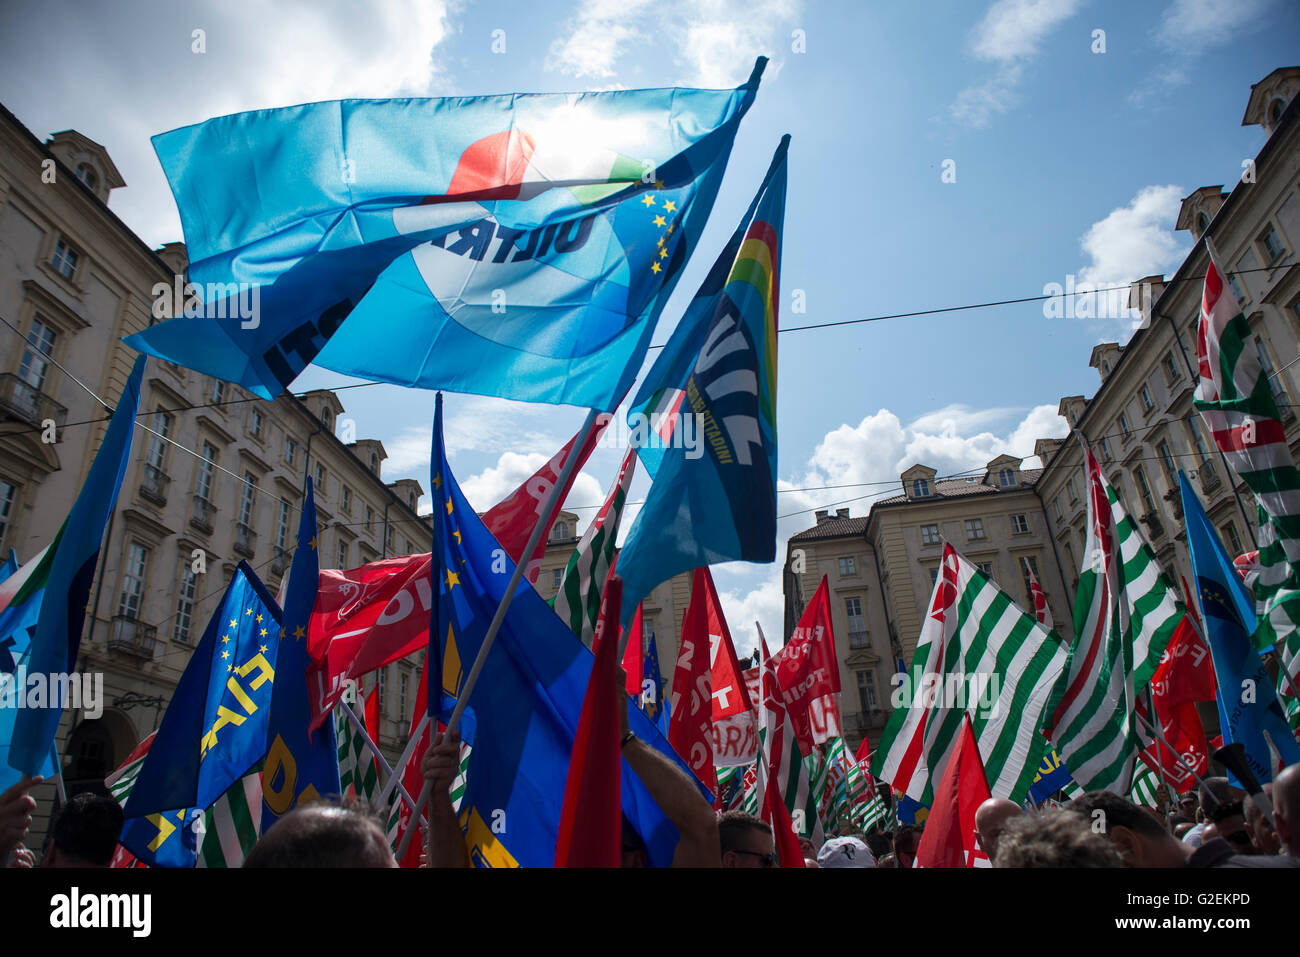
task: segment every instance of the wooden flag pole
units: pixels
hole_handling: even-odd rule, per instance
[[[535,525],[503,596],[500,601],[471,669],[458,695],[455,707],[448,720],[446,734],[455,731],[506,614],[539,541],[547,528],[547,520],[557,506],[562,491],[569,483],[577,467],[581,452],[597,423],[599,412],[594,408],[589,410],[581,433],[582,441],[574,443],[565,459],[560,476],[549,491],[541,509],[539,519]],[[431,795],[432,783],[426,779],[421,790],[413,816],[423,813]],[[415,830],[408,827],[397,853],[398,860],[403,859]]]

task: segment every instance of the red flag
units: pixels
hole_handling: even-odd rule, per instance
[[[380,716],[379,711],[379,696],[377,687],[372,689],[370,694],[364,698],[364,721],[367,733],[372,742],[379,743]],[[382,780],[383,773],[376,756],[372,754],[371,759],[375,764],[376,771]]]
[[[582,435],[577,434],[543,466],[505,499],[483,515],[483,522],[514,562],[519,563],[533,529],[540,521],[548,530],[554,522],[580,469],[591,453],[611,416],[602,415],[597,417],[597,425],[588,435],[578,453],[578,462],[572,473],[568,484],[556,499],[550,515],[544,516],[542,512],[547,497],[560,477],[566,456]],[[529,581],[535,584],[539,571],[540,561],[544,554],[548,536],[543,533],[527,565],[526,574]]]
[[[710,570],[706,567],[696,571],[697,577],[702,573],[710,653],[712,718],[715,722],[751,711],[752,705],[742,674],[734,646]],[[691,601],[696,601],[694,586]]]
[[[975,826],[975,814],[980,805],[991,797],[984,769],[968,716],[964,716],[960,743],[949,759],[940,782],[916,852],[916,867],[991,867],[987,857],[977,844]]]
[[[767,813],[763,818],[768,819],[773,828],[778,865],[783,868],[806,868],[805,859],[788,810],[778,788],[769,785],[766,789],[765,800]]]
[[[313,712],[310,730],[320,727],[341,696],[346,679],[354,679],[427,646],[431,599],[431,565],[429,553],[378,561],[351,570],[322,570],[317,600],[308,624],[308,644],[314,662],[308,671],[308,686]]]
[[[410,760],[402,771],[402,785],[413,799],[420,793],[424,782],[421,767],[426,752],[431,743],[430,722],[423,722],[427,712],[427,661],[420,671],[417,693],[408,738],[414,737],[422,722],[424,727]],[[419,868],[424,841],[417,838],[410,842],[405,857],[397,862],[401,868]],[[397,837],[398,847],[406,830],[410,824],[411,814],[409,805],[402,798]]]
[[[621,807],[621,769],[619,708],[624,704],[616,692],[617,640],[623,581],[616,576],[607,580],[594,639],[595,657],[574,742],[566,782],[555,859],[555,867],[619,867],[621,863],[622,812]]]
[[[812,720],[809,713],[812,700],[841,692],[841,682],[835,653],[828,594],[827,578],[824,576],[788,642],[776,655],[776,674],[783,700],[795,731],[801,753],[808,757],[813,747]]]
[[[699,780],[714,793],[718,789],[712,755],[712,682],[709,658],[710,640],[708,627],[706,569],[695,569],[691,598],[683,623],[678,655],[671,683],[669,741],[674,750],[683,758]]]
[[[1204,777],[1208,772],[1209,747],[1195,701],[1214,700],[1216,686],[1210,653],[1189,612],[1180,623],[1163,654],[1151,682],[1152,700],[1164,741],[1155,738],[1143,753],[1144,762],[1180,793],[1187,793],[1197,785],[1194,774]],[[1138,712],[1148,719],[1145,697],[1138,700]]]
[[[629,628],[629,633],[622,666],[626,675],[626,692],[635,701],[640,701],[644,653],[642,606],[638,605],[634,618]]]

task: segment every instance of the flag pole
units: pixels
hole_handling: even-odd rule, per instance
[[[361,736],[367,747],[379,762],[383,771],[393,779],[397,778],[395,772],[376,744],[370,737],[362,722],[357,717],[346,701],[340,700],[339,704],[344,710],[346,716],[356,732]],[[398,780],[396,788],[409,805],[414,807],[414,800]],[[372,810],[379,811],[382,806],[372,805]]]
[[[1174,750],[1165,739],[1161,729],[1155,727],[1139,713],[1134,711],[1135,717],[1173,753],[1174,757],[1188,770],[1201,788],[1203,794],[1208,794],[1217,807],[1219,801],[1205,786],[1205,782],[1185,758]]]
[[[455,731],[509,607],[538,543],[546,530],[545,519],[550,516],[557,505],[563,489],[567,487],[578,465],[582,449],[597,424],[600,413],[593,407],[588,412],[582,431],[583,441],[574,443],[565,458],[560,475],[549,491],[542,505],[539,516],[504,594],[500,601],[471,668],[458,695],[456,704],[447,722],[446,733],[450,734]],[[432,782],[425,780],[412,815],[422,814],[431,795]],[[415,830],[408,827],[397,853],[398,860],[403,859]]]
[[[395,769],[390,773],[378,799],[371,805],[377,808],[385,807],[395,786],[400,784],[397,779],[397,769],[404,769],[412,758],[415,749],[429,722],[429,717],[427,712],[421,719],[406,745]]]

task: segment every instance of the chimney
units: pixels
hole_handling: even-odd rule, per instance
[[[846,519],[850,517],[850,509],[846,507],[846,508],[836,510],[833,516],[839,519]]]
[[[828,519],[828,510],[817,510],[815,513],[815,519],[818,526]]]

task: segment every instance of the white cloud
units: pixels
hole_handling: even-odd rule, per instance
[[[629,42],[643,36],[634,25],[638,16],[653,5],[653,0],[585,0],[571,23],[567,34],[557,38],[552,44],[544,67],[578,77],[609,78],[614,76],[619,58]]]
[[[1218,0],[1174,0],[1163,12],[1157,35],[1158,42],[1172,51],[1189,55],[1193,55],[1233,39],[1238,32],[1262,28],[1266,22],[1262,16],[1273,4],[1273,0],[1234,0],[1230,4]]]
[[[501,455],[496,464],[460,481],[462,491],[475,511],[483,512],[493,507],[514,491],[549,460],[551,454],[506,452]],[[603,500],[603,491],[597,479],[585,471],[578,473],[565,503],[565,507],[581,507],[600,504]]]
[[[784,600],[781,570],[778,563],[775,571],[767,576],[756,588],[727,590],[719,589],[719,596],[738,657],[743,658],[752,655],[759,644],[758,633],[754,626],[755,621],[760,622],[770,652],[783,644],[784,612]],[[783,552],[779,557],[783,560]]]
[[[960,124],[977,128],[985,127],[995,115],[1007,111],[1018,102],[1018,89],[1024,76],[1024,64],[1039,54],[1044,40],[1078,9],[1080,0],[995,0],[971,35],[971,52],[978,58],[995,64],[995,71],[984,81],[967,87],[958,94],[950,108],[951,115]]]

